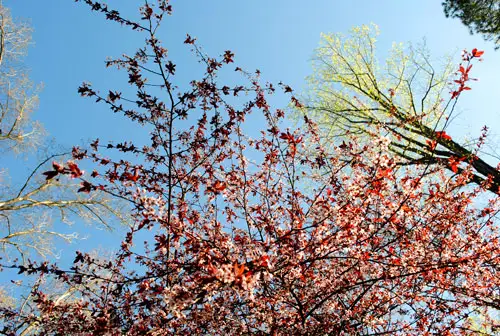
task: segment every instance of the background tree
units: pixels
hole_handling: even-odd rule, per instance
[[[23,182],[21,186],[11,187],[6,181],[1,185],[0,196],[0,246],[3,258],[13,258],[22,257],[23,260],[33,252],[39,257],[46,258],[53,256],[54,248],[53,241],[58,239],[68,242],[72,242],[80,237],[76,233],[68,234],[63,233],[53,228],[54,220],[71,225],[74,220],[100,223],[106,229],[111,229],[121,221],[125,222],[127,216],[122,213],[124,205],[103,193],[97,193],[90,197],[77,193],[78,184],[67,178],[47,180],[41,175],[44,169],[48,168],[47,163],[56,157],[65,157],[61,155],[50,157],[39,164]],[[57,161],[53,165],[58,166]]]
[[[44,133],[40,124],[30,119],[31,114],[37,106],[38,99],[35,88],[22,64],[22,59],[25,55],[31,40],[31,28],[22,21],[14,22],[8,9],[0,1],[0,89],[1,93],[0,110],[0,146],[5,151],[21,152],[39,145]]]
[[[445,0],[442,4],[446,17],[459,18],[469,29],[470,33],[477,33],[482,34],[485,39],[493,41],[497,50],[500,46],[500,1],[496,0]]]
[[[495,335],[500,329],[500,322],[497,313],[495,317],[495,311],[491,317],[492,312],[487,309],[485,309],[478,315],[471,316],[469,319],[467,328],[472,332],[479,334],[489,335],[491,334]]]
[[[75,185],[68,179],[54,179],[48,180],[41,174],[53,160],[64,160],[65,155],[53,155],[41,161],[24,180],[17,181],[13,186],[4,165],[0,173],[0,246],[2,258],[26,257],[32,251],[45,258],[53,252],[52,237],[70,241],[78,237],[74,234],[64,234],[52,228],[53,221],[62,221],[69,224],[75,218],[99,222],[109,228],[110,219],[120,220],[122,217],[119,204],[104,194],[87,197],[77,196]],[[44,155],[44,131],[39,123],[31,119],[32,112],[36,109],[38,100],[37,91],[29,77],[27,71],[23,65],[23,60],[31,40],[31,29],[25,22],[13,20],[8,9],[0,3],[0,148],[4,160],[10,156],[11,160],[16,160],[15,154],[36,152],[40,156]],[[73,178],[81,172],[73,171]]]
[[[469,181],[477,184],[486,183],[492,192],[498,193],[500,182],[500,172],[474,153],[474,148],[458,142],[445,132],[453,114],[458,99],[462,92],[470,90],[469,83],[473,79],[469,77],[473,62],[484,53],[475,49],[470,52],[464,52],[458,69],[447,60],[440,71],[432,66],[429,55],[425,47],[407,48],[400,44],[394,46],[385,64],[380,64],[375,53],[377,30],[376,26],[362,26],[352,30],[350,36],[346,37],[339,34],[324,34],[319,48],[313,61],[313,74],[309,77],[310,89],[309,95],[305,98],[306,104],[298,109],[298,118],[306,115],[319,123],[322,130],[322,141],[332,142],[348,134],[354,134],[367,140],[380,133],[389,137],[391,150],[402,165],[435,164],[445,165],[452,173],[462,172],[464,162],[470,162],[475,170]],[[483,143],[487,131],[486,127],[476,143]]]
[[[121,244],[121,249],[112,260],[77,251],[72,268],[64,269],[49,263],[30,263],[26,265],[4,265],[25,274],[51,278],[78,290],[78,300],[59,302],[38,289],[32,292],[37,314],[22,314],[18,310],[0,308],[4,318],[4,333],[22,333],[29,325],[39,334],[149,335],[210,334],[303,335],[345,334],[451,335],[470,334],[468,318],[484,307],[500,309],[498,267],[499,245],[496,221],[500,199],[495,194],[485,206],[472,204],[482,188],[463,188],[473,171],[469,166],[452,179],[441,166],[409,168],[398,166],[389,152],[390,139],[379,135],[370,145],[363,145],[356,136],[331,149],[321,145],[317,128],[307,116],[299,129],[283,128],[284,111],[271,108],[265,98],[276,90],[272,84],[262,86],[257,77],[237,69],[250,83],[228,87],[219,82],[218,74],[234,60],[230,50],[215,59],[202,53],[190,35],[184,40],[205,66],[205,73],[184,89],[175,76],[176,67],[158,38],[159,24],[173,10],[167,1],[146,2],[140,10],[142,20],[135,22],[97,1],[81,0],[94,10],[145,35],[145,45],[134,54],[107,63],[125,70],[137,96],[131,98],[121,90],[107,90],[105,95],[84,83],[78,92],[108,105],[113,109],[138,122],[150,135],[150,143],[94,144],[94,151],[74,151],[75,159],[95,161],[96,173],[80,176],[82,194],[103,189],[133,202],[135,222]],[[52,178],[71,174],[78,168],[67,164],[45,172]],[[257,122],[263,125],[261,133],[251,138],[242,131]],[[110,159],[107,150],[115,151],[116,160]],[[309,145],[314,143],[317,147],[312,154]],[[301,105],[294,96],[291,102]]]

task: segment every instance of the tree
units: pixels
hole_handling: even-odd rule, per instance
[[[471,34],[476,33],[482,34],[485,39],[493,41],[497,50],[500,46],[500,1],[496,0],[445,0],[442,4],[446,17],[459,18],[464,25],[468,27]]]
[[[0,118],[0,146],[7,151],[19,152],[36,147],[43,136],[43,130],[40,124],[30,120],[30,115],[37,106],[38,99],[35,88],[30,80],[26,71],[22,66],[22,58],[26,55],[26,51],[31,39],[31,29],[25,22],[14,22],[8,9],[0,3],[0,89],[1,93]]]
[[[56,161],[68,156],[69,155],[52,155],[42,160],[26,179],[13,186],[10,185],[7,171],[0,171],[0,240],[1,258],[25,258],[35,251],[38,256],[45,258],[53,253],[52,237],[70,241],[78,237],[74,234],[64,234],[51,228],[53,221],[58,220],[68,223],[75,217],[100,222],[109,228],[108,222],[112,219],[121,219],[119,203],[104,194],[86,197],[77,194],[74,184],[68,179],[47,179],[40,174],[54,159],[54,167],[60,166]],[[13,20],[8,9],[0,3],[0,147],[3,151],[2,156],[23,153],[32,153],[36,150],[42,155],[44,132],[40,124],[29,117],[37,106],[37,90],[29,78],[22,62],[31,40],[31,28],[23,22]],[[73,178],[80,173],[73,171]]]
[[[466,327],[476,333],[486,335],[493,334],[500,329],[500,324],[497,316],[492,317],[489,310],[485,310],[480,314],[469,318],[470,325]]]
[[[47,163],[56,157],[65,157],[61,155],[56,155],[42,161],[23,182],[21,186],[14,188],[5,183],[1,185],[2,189],[0,195],[0,234],[0,246],[3,258],[10,259],[22,257],[23,261],[34,253],[39,257],[46,258],[54,255],[53,239],[59,239],[70,243],[79,238],[76,233],[66,234],[53,229],[52,225],[54,221],[60,221],[70,225],[74,219],[100,223],[105,229],[110,229],[116,224],[111,224],[110,221],[125,223],[127,217],[121,214],[123,205],[103,193],[97,193],[91,197],[77,193],[77,185],[70,179],[47,180],[40,176],[43,170],[47,168]],[[60,166],[55,160],[53,166]]]
[[[78,288],[77,301],[58,302],[39,289],[32,292],[37,311],[25,315],[14,309],[2,308],[4,333],[22,333],[28,326],[39,335],[74,334],[110,335],[247,334],[264,335],[385,334],[427,334],[454,335],[470,333],[468,318],[484,307],[500,309],[498,286],[498,228],[495,221],[500,199],[495,195],[486,206],[472,204],[483,188],[462,188],[473,175],[472,166],[465,167],[454,179],[439,166],[409,168],[398,166],[389,151],[390,139],[380,136],[369,145],[361,145],[356,137],[331,149],[320,145],[318,129],[308,116],[296,130],[283,127],[284,110],[272,109],[265,98],[276,90],[272,84],[261,85],[257,76],[236,68],[250,83],[229,87],[219,83],[218,74],[235,60],[230,50],[216,59],[203,54],[189,34],[185,41],[206,67],[204,75],[182,90],[182,83],[174,82],[176,67],[158,38],[160,22],[173,11],[168,1],[145,2],[138,22],[122,17],[119,12],[97,1],[81,0],[94,10],[145,35],[145,44],[136,54],[107,62],[125,70],[137,97],[128,97],[120,90],[108,90],[106,95],[83,83],[78,92],[101,102],[139,123],[151,134],[151,143],[93,144],[94,151],[74,151],[74,160],[90,160],[98,164],[92,176],[80,175],[82,194],[103,189],[132,201],[134,222],[115,257],[109,260],[78,251],[71,269],[63,269],[54,264],[33,262],[27,265],[4,265],[25,274],[54,279],[71,288]],[[264,125],[259,137],[249,138],[242,130],[251,119]],[[71,174],[73,169],[66,165],[46,172],[53,178]],[[109,158],[106,150],[114,150],[116,161]],[[290,99],[295,105],[302,104],[294,97]],[[284,93],[292,89],[282,84]],[[308,147],[317,144],[313,154]]]
[[[402,45],[395,45],[385,65],[380,65],[375,53],[377,30],[375,26],[364,26],[352,29],[350,37],[345,37],[339,34],[324,34],[313,62],[313,73],[309,79],[311,90],[305,104],[298,109],[298,116],[306,115],[320,123],[324,140],[331,142],[348,134],[354,134],[361,138],[368,139],[381,132],[390,138],[390,149],[397,157],[400,165],[443,165],[455,174],[462,171],[462,164],[469,162],[475,170],[469,182],[479,184],[487,184],[490,191],[498,194],[500,185],[500,172],[475,154],[473,147],[462,144],[447,134],[445,130],[451,120],[458,99],[463,92],[469,90],[470,73],[473,62],[482,56],[483,52],[474,49],[470,52],[464,51],[458,71],[448,60],[440,72],[432,66],[429,55],[424,47],[406,48]],[[486,126],[476,144],[484,142],[487,132]]]

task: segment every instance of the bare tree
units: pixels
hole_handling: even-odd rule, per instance
[[[55,220],[70,224],[74,218],[94,222],[98,222],[108,229],[112,228],[111,220],[124,222],[126,217],[121,215],[120,204],[102,192],[91,196],[77,192],[78,184],[68,179],[54,179],[46,180],[42,178],[42,169],[49,161],[65,155],[54,155],[41,162],[24,181],[23,185],[12,188],[6,183],[1,183],[0,198],[0,248],[5,256],[12,256],[12,252],[16,251],[23,259],[29,251],[34,251],[41,257],[46,258],[53,253],[52,238],[58,238],[70,243],[79,236],[75,233],[65,234],[53,229],[52,225]]]
[[[69,242],[77,238],[76,234],[64,234],[54,229],[52,224],[56,221],[71,223],[72,219],[79,218],[101,223],[108,229],[112,220],[119,221],[123,220],[118,202],[103,194],[91,197],[77,193],[77,183],[70,179],[45,179],[42,173],[51,162],[64,160],[64,154],[50,156],[41,161],[21,183],[10,186],[8,172],[4,167],[0,167],[0,256],[4,258],[25,257],[32,251],[45,259],[54,252],[52,238],[57,238]],[[32,153],[41,148],[45,133],[41,125],[30,118],[38,103],[37,88],[28,77],[28,73],[22,62],[31,40],[31,26],[19,20],[13,20],[9,10],[0,3],[0,144],[1,154],[5,159],[9,154]]]
[[[8,8],[4,7],[0,1],[0,148],[11,151],[18,152],[25,151],[38,145],[44,134],[43,129],[39,123],[30,119],[31,114],[37,106],[38,102],[37,89],[29,78],[26,70],[23,66],[22,60],[31,41],[31,27],[24,22],[14,22]]]

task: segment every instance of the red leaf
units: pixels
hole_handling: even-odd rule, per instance
[[[262,255],[260,258],[260,266],[265,267],[269,267],[269,259],[270,259],[268,255]]]
[[[217,191],[222,191],[226,188],[226,184],[224,182],[218,181],[216,182],[211,186]]]
[[[135,182],[137,182],[137,181],[139,177],[139,170],[140,169],[136,168],[134,170],[134,175],[132,175],[130,179]]]
[[[42,174],[45,175],[46,175],[46,181],[48,181],[52,179],[53,178],[58,175],[58,172],[56,171],[47,171]]]
[[[60,164],[54,161],[52,164],[53,168],[59,173],[61,173],[65,170],[64,169],[63,165]]]
[[[390,175],[392,171],[391,167],[386,169],[380,169],[377,176],[380,178],[388,177],[392,176]]]
[[[293,97],[291,97],[292,102],[294,103],[295,107],[299,108],[303,107],[303,106],[297,98]]]
[[[279,138],[285,140],[290,141],[288,140],[293,139],[293,137],[289,132],[285,133],[283,133],[285,132],[281,133]]]
[[[245,269],[245,265],[243,264],[239,265],[236,261],[233,265],[235,277],[236,279],[241,278],[244,273]]]
[[[460,162],[460,160],[454,157],[450,157],[448,160],[449,164],[450,167],[453,172],[456,173],[458,172],[458,166]]]
[[[133,176],[131,173],[127,172],[123,173],[121,177],[123,179],[135,182],[137,182],[139,177],[139,169],[137,168],[135,168]]]
[[[170,61],[168,61],[166,65],[165,64],[165,68],[169,71],[168,72],[173,75],[175,74],[175,67],[177,66]]]
[[[72,179],[73,178],[77,178],[83,175],[83,173],[75,163],[69,160],[67,164],[71,174]]]
[[[90,193],[90,192],[93,188],[93,187],[89,182],[85,181],[84,180],[81,184],[82,187],[79,190],[78,188],[78,192],[81,192]]]
[[[220,181],[216,181],[211,185],[207,187],[207,191],[210,192],[217,194],[218,194],[224,190],[226,189],[226,185],[224,182]]]
[[[339,147],[341,150],[345,150],[349,147],[345,142],[344,140],[342,143],[342,144],[339,145]]]
[[[193,39],[188,33],[187,36],[187,37],[184,42],[186,44],[194,44],[196,40],[197,39]]]
[[[429,150],[434,150],[436,148],[437,144],[437,142],[433,140],[432,141],[430,140],[426,140],[426,142],[427,146],[431,149]]]
[[[96,151],[97,151],[99,143],[99,139],[97,139],[89,145],[95,150]]]
[[[231,63],[232,61],[233,63],[234,52],[233,54],[230,50],[226,50],[224,54],[224,58],[223,62],[225,62],[227,64]]]
[[[472,51],[472,56],[475,57],[481,57],[484,53],[484,51],[480,51],[476,49],[478,48],[474,48]]]
[[[146,218],[140,222],[137,228],[137,230],[140,230],[145,226],[151,222],[149,218]]]
[[[451,136],[450,136],[444,131],[436,131],[435,133],[438,139],[452,140]]]

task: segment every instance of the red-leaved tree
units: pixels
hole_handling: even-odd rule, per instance
[[[74,161],[46,173],[47,179],[68,175],[82,179],[80,192],[91,193],[99,189],[133,203],[135,223],[124,239],[116,256],[111,261],[78,251],[72,267],[64,270],[53,264],[6,265],[26,274],[53,279],[73,292],[69,299],[46,294],[41,285],[32,292],[31,310],[2,309],[4,334],[31,333],[46,335],[380,335],[471,334],[469,318],[488,309],[500,309],[498,265],[500,249],[496,219],[499,199],[475,201],[488,185],[464,188],[472,172],[467,168],[452,180],[443,167],[398,168],[387,148],[389,139],[380,138],[369,146],[360,147],[354,139],[326,152],[319,144],[316,127],[307,117],[297,130],[284,128],[284,111],[271,108],[265,98],[276,90],[271,84],[260,84],[258,73],[253,75],[236,68],[248,84],[230,87],[219,84],[217,73],[234,62],[230,51],[215,59],[201,52],[194,39],[188,35],[185,41],[207,68],[203,76],[183,91],[175,81],[175,66],[157,36],[159,23],[173,10],[167,0],[141,6],[141,21],[130,21],[100,2],[81,0],[94,10],[146,36],[146,44],[136,54],[107,62],[128,72],[130,86],[138,93],[133,98],[114,90],[103,94],[84,83],[78,92],[106,104],[115,112],[122,113],[150,132],[150,143],[92,144],[93,150],[73,149]],[[78,160],[93,160],[96,169],[88,177],[78,169]],[[244,131],[258,123],[264,126],[250,138]],[[290,94],[292,89],[280,83],[279,89]],[[292,96],[292,103],[301,104]]]

